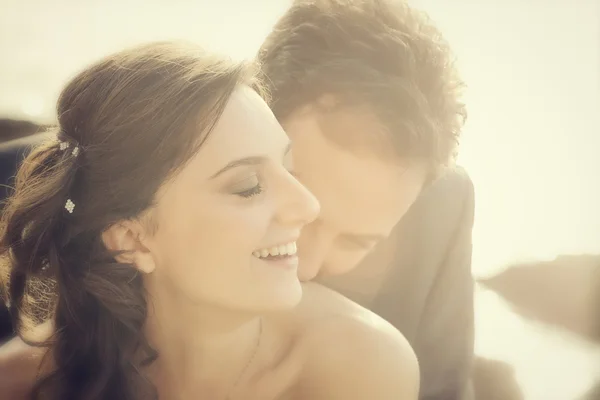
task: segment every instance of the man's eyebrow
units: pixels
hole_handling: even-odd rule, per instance
[[[213,179],[231,169],[242,166],[254,166],[259,165],[266,162],[268,158],[267,156],[250,156],[234,160],[230,162],[211,176],[209,179]],[[290,152],[291,148],[291,142],[288,142],[283,152],[284,156]]]

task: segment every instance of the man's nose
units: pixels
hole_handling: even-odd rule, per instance
[[[331,242],[318,228],[318,222],[316,221],[305,226],[301,233],[298,243],[298,249],[299,265],[298,276],[301,281],[309,281],[315,278],[319,273],[323,267]]]

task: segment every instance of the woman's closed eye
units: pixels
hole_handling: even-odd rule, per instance
[[[232,190],[234,194],[244,198],[249,198],[253,197],[262,193],[264,189],[256,175],[252,176],[239,182],[233,186]]]

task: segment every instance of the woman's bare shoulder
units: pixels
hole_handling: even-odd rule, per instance
[[[18,400],[27,398],[36,381],[37,378],[43,371],[47,372],[51,370],[51,361],[49,357],[45,357],[48,349],[44,347],[36,347],[29,345],[20,337],[16,337],[0,346],[0,400]],[[47,340],[51,335],[53,331],[53,326],[50,320],[22,332],[27,341],[36,342],[42,342]]]
[[[305,286],[305,298],[297,311],[302,319],[301,340],[306,363],[302,379],[310,389],[310,393],[306,393],[306,398],[317,399],[362,399],[366,398],[412,400],[417,400],[419,384],[419,370],[415,354],[409,344],[401,333],[382,318],[331,290],[315,284]]]
[[[381,331],[393,335],[399,332],[388,322],[371,311],[365,308],[335,291],[317,283],[303,283],[303,297],[301,303],[290,313],[290,317],[298,323],[304,328],[317,327],[321,324],[326,323],[329,325],[338,321],[352,321],[373,329],[377,332]]]
[[[17,337],[0,346],[0,400],[18,400],[27,398],[35,382],[36,378],[45,350],[27,345],[21,338]]]

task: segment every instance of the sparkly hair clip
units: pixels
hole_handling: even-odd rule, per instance
[[[69,214],[73,214],[73,210],[75,210],[75,204],[72,199],[68,199],[65,203],[65,209]],[[59,143],[58,147],[59,147],[61,151],[64,151],[71,147],[71,143],[63,140],[59,140],[58,144]],[[75,148],[74,146],[72,151],[71,149],[71,154],[75,157],[80,154],[79,153],[79,145],[75,143]]]
[[[65,210],[70,214],[72,214],[75,208],[75,204],[70,198],[68,199],[67,199],[64,205]],[[59,148],[61,151],[65,151],[71,147],[71,143],[69,141],[59,140]],[[79,155],[80,151],[80,147],[79,145],[75,143],[73,148],[71,151],[72,156],[76,157]]]
[[[73,213],[75,207],[75,203],[70,199],[67,199],[67,200],[64,207],[67,211],[68,212],[71,214]]]
[[[65,141],[61,141],[60,140],[59,145],[60,150],[64,151],[70,147],[70,143]],[[72,151],[72,155],[76,157],[79,153],[80,150],[78,145],[75,145],[75,146]]]

